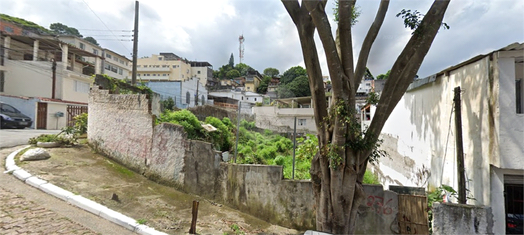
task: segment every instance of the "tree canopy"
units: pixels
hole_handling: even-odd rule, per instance
[[[269,67],[265,69],[264,68],[263,74],[270,77],[275,77],[279,75],[279,70],[275,68]]]
[[[230,67],[234,67],[234,57],[232,52],[228,63],[228,64]]]
[[[294,66],[284,72],[282,76],[281,75],[280,83],[284,85],[289,83],[293,81],[296,78],[302,75],[307,75],[306,69],[300,66]]]
[[[387,70],[389,71],[385,74],[381,74],[376,77],[379,81],[380,80],[388,79],[389,76],[391,72],[391,70]]]
[[[339,1],[335,11],[338,15],[336,35],[333,35],[328,17],[325,10],[327,1],[313,1],[281,0],[297,29],[312,97],[316,128],[317,129],[319,150],[313,159],[310,171],[316,203],[316,229],[323,232],[338,234],[350,234],[355,232],[358,207],[365,199],[365,193],[362,186],[363,179],[368,162],[376,160],[382,155],[377,143],[381,131],[387,119],[415,76],[435,37],[442,23],[443,18],[450,0],[435,0],[426,15],[417,15],[423,20],[418,20],[411,37],[391,68],[391,72],[380,97],[374,116],[368,128],[363,134],[356,116],[356,92],[361,81],[364,77],[371,49],[385,18],[389,5],[389,0],[381,0],[375,17],[364,39],[356,60],[353,53],[352,28],[355,18],[354,11],[356,1]],[[325,55],[332,84],[331,104],[327,104],[319,58],[314,37],[315,33],[319,36]],[[282,78],[289,84],[285,72]]]
[[[97,41],[97,40],[92,37],[88,36],[90,37],[85,37],[84,39],[89,42],[95,45],[99,46],[98,42]]]
[[[51,31],[56,34],[61,35],[67,35],[76,36],[81,38],[83,37],[76,28],[70,27],[61,23],[57,23],[52,23],[50,26]]]

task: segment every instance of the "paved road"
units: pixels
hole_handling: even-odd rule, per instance
[[[60,132],[60,130],[46,130],[24,129],[0,129],[0,148],[12,147],[27,144],[28,139],[42,134],[56,134]]]
[[[5,157],[10,153],[17,149],[17,147],[0,149],[0,234],[108,234],[120,234],[125,235],[134,233],[126,229],[97,216],[69,204],[28,185],[9,174],[2,173],[5,169]]]

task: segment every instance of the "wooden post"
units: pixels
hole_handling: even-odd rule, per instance
[[[459,86],[454,89],[454,96],[455,118],[456,136],[457,160],[458,182],[458,200],[460,204],[466,204],[466,190],[465,173],[465,169],[463,149],[462,127],[461,116],[461,99],[460,94],[461,90]]]
[[[57,64],[55,59],[53,59],[52,62],[52,91],[51,98],[54,99],[55,99],[56,87],[56,68]],[[67,63],[64,64],[67,65]]]
[[[191,234],[196,234],[196,224],[197,220],[198,210],[199,201],[193,201],[192,208],[192,217],[191,226],[189,232]]]

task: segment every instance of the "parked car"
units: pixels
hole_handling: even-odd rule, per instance
[[[32,122],[33,122],[31,118],[23,114],[18,110],[12,106],[11,105],[0,102],[0,128],[7,128],[9,127],[21,129],[32,126]]]

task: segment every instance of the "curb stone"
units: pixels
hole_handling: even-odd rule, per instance
[[[167,234],[156,230],[148,226],[139,224],[132,218],[110,209],[100,204],[79,195],[74,194],[37,177],[32,175],[15,164],[14,157],[21,151],[31,146],[26,146],[13,152],[7,156],[5,165],[6,169],[5,173],[13,173],[14,176],[20,180],[42,191],[68,203],[105,219],[136,233],[146,235],[167,235]]]

